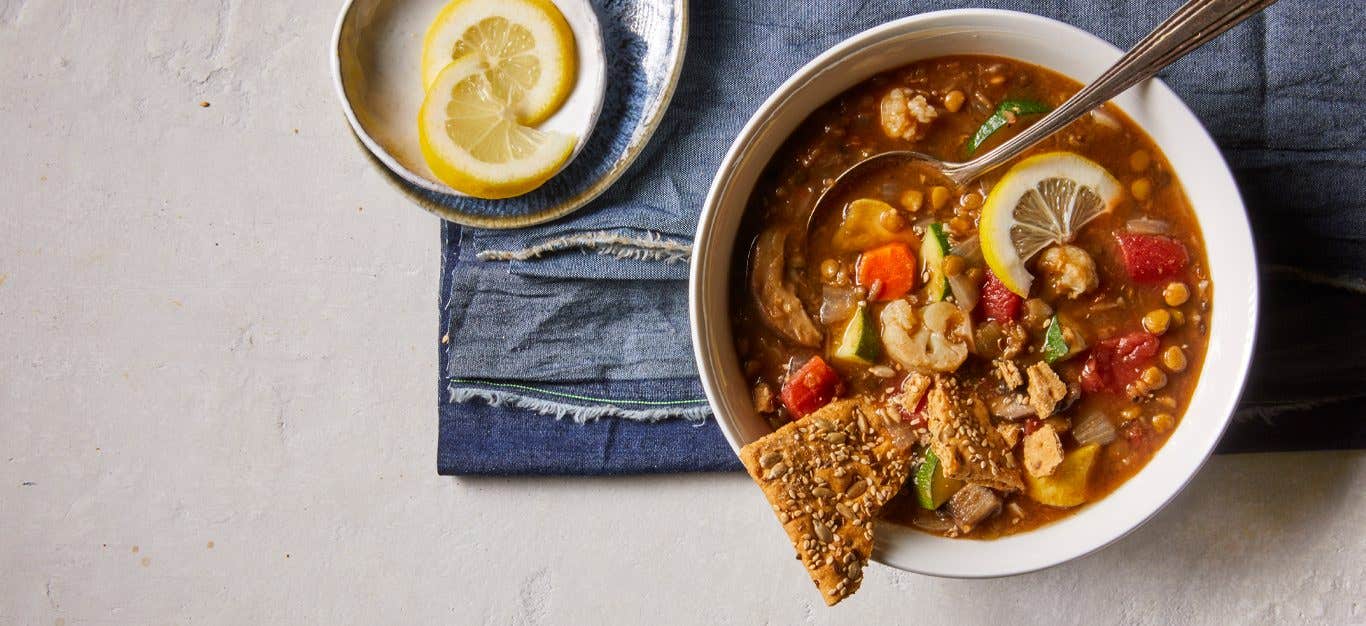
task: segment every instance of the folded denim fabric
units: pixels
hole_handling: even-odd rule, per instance
[[[692,2],[687,60],[673,102],[645,154],[614,187],[588,207],[560,221],[516,231],[483,231],[447,225],[443,228],[441,434],[441,472],[621,472],[663,467],[656,459],[605,463],[594,455],[615,454],[600,446],[585,457],[574,433],[600,438],[601,426],[572,423],[607,417],[652,421],[668,417],[703,419],[706,405],[695,386],[679,383],[696,377],[687,332],[686,279],[688,247],[707,187],[732,139],[764,98],[801,65],[848,35],[914,13],[971,6],[1026,10],[1073,24],[1126,48],[1181,4],[1181,0],[986,1],[773,0]],[[1365,20],[1358,4],[1344,0],[1283,0],[1168,68],[1161,77],[1189,104],[1222,147],[1235,172],[1251,214],[1262,264],[1273,271],[1310,273],[1355,289],[1366,281],[1366,185],[1360,174],[1366,155]],[[491,466],[477,455],[551,433],[565,439],[563,458],[528,457]],[[685,446],[655,451],[671,456],[672,467],[715,468],[716,450]],[[526,428],[490,429],[500,414]],[[604,19],[620,2],[595,3]],[[1349,361],[1344,372],[1359,373],[1357,361]],[[719,435],[701,439],[725,447]],[[601,394],[579,392],[596,384]]]

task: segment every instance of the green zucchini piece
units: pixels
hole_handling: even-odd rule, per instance
[[[1001,103],[994,112],[973,135],[967,143],[966,150],[968,154],[973,154],[992,134],[1009,123],[1008,113],[1016,116],[1046,113],[1052,108],[1041,102],[1029,100],[1006,100]]]
[[[921,261],[926,273],[927,294],[930,302],[944,301],[951,293],[947,278],[943,270],[944,261],[949,252],[950,246],[941,223],[930,223],[927,228],[920,250]]]
[[[1044,360],[1050,364],[1067,359],[1083,351],[1086,347],[1086,343],[1080,334],[1073,329],[1072,332],[1065,332],[1067,325],[1056,313],[1050,320],[1045,332],[1043,351]]]
[[[919,505],[923,508],[931,510],[937,509],[941,506],[955,493],[965,485],[964,481],[948,478],[943,475],[941,463],[932,450],[927,450],[924,461],[917,469],[914,479],[915,491]]]
[[[1045,361],[1050,364],[1054,363],[1066,357],[1070,350],[1063,336],[1061,322],[1055,314],[1050,321],[1045,334],[1043,356]]]
[[[842,361],[866,365],[870,365],[876,361],[881,351],[880,337],[866,302],[860,302],[855,313],[847,323],[840,339],[839,344],[834,354],[835,358]]]

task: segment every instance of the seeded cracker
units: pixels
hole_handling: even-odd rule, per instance
[[[873,549],[873,522],[885,503],[900,490],[909,475],[909,449],[898,446],[885,421],[872,404],[847,400],[835,402],[744,447],[739,456],[754,480],[760,486],[828,605],[833,605],[858,590],[864,569]]]

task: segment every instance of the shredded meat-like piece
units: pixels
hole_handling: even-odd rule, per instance
[[[997,425],[997,431],[1005,442],[1008,448],[1013,449],[1019,442],[1024,428],[1017,424],[1006,423]]]
[[[1052,425],[1046,424],[1025,437],[1023,452],[1024,466],[1031,476],[1038,477],[1051,476],[1063,460],[1063,452],[1061,443],[1057,432]]]
[[[1026,370],[1028,374],[1028,387],[1029,403],[1035,411],[1038,418],[1043,419],[1052,415],[1058,402],[1067,396],[1068,390],[1066,386],[1047,363],[1041,361],[1031,366]]]
[[[761,414],[772,413],[776,411],[776,407],[774,403],[774,395],[772,389],[767,383],[759,382],[753,387],[752,396],[755,411]]]
[[[1018,367],[1013,361],[1006,359],[997,359],[993,363],[995,371],[998,377],[1006,387],[1007,390],[1013,390],[1024,384],[1024,378]]]
[[[903,381],[901,385],[901,393],[898,397],[902,407],[908,413],[914,413],[918,407],[920,402],[934,381],[930,376],[917,372],[911,372]]]
[[[964,395],[952,378],[937,377],[928,397],[927,407],[931,446],[943,465],[945,476],[1005,491],[1019,491],[1024,487],[1019,469],[1007,443],[992,424],[985,405],[975,397]]]

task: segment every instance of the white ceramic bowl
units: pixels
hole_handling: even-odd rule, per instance
[[[1204,232],[1215,293],[1208,348],[1197,389],[1179,427],[1143,470],[1103,499],[1058,522],[1030,531],[991,541],[945,539],[887,523],[879,525],[875,560],[900,569],[949,577],[996,577],[1032,571],[1077,558],[1113,542],[1147,520],[1185,485],[1210,454],[1228,422],[1243,385],[1254,342],[1258,305],[1258,285],[1253,246],[1245,211],[1232,177],[1212,139],[1187,107],[1161,82],[1153,80],[1129,90],[1115,102],[1149,133],[1168,158],[1183,185]],[[766,100],[735,139],[715,178],[699,221],[691,267],[690,314],[695,354],[704,388],[729,443],[735,450],[771,431],[753,409],[733,345],[727,282],[732,265],[745,259],[735,254],[737,231],[754,183],[780,144],[817,107],[871,75],[921,59],[952,54],[983,54],[1010,57],[1052,69],[1084,83],[1098,75],[1122,54],[1117,48],[1075,27],[1029,14],[991,10],[953,10],[913,16],[876,27],[845,40],[807,64]]]

